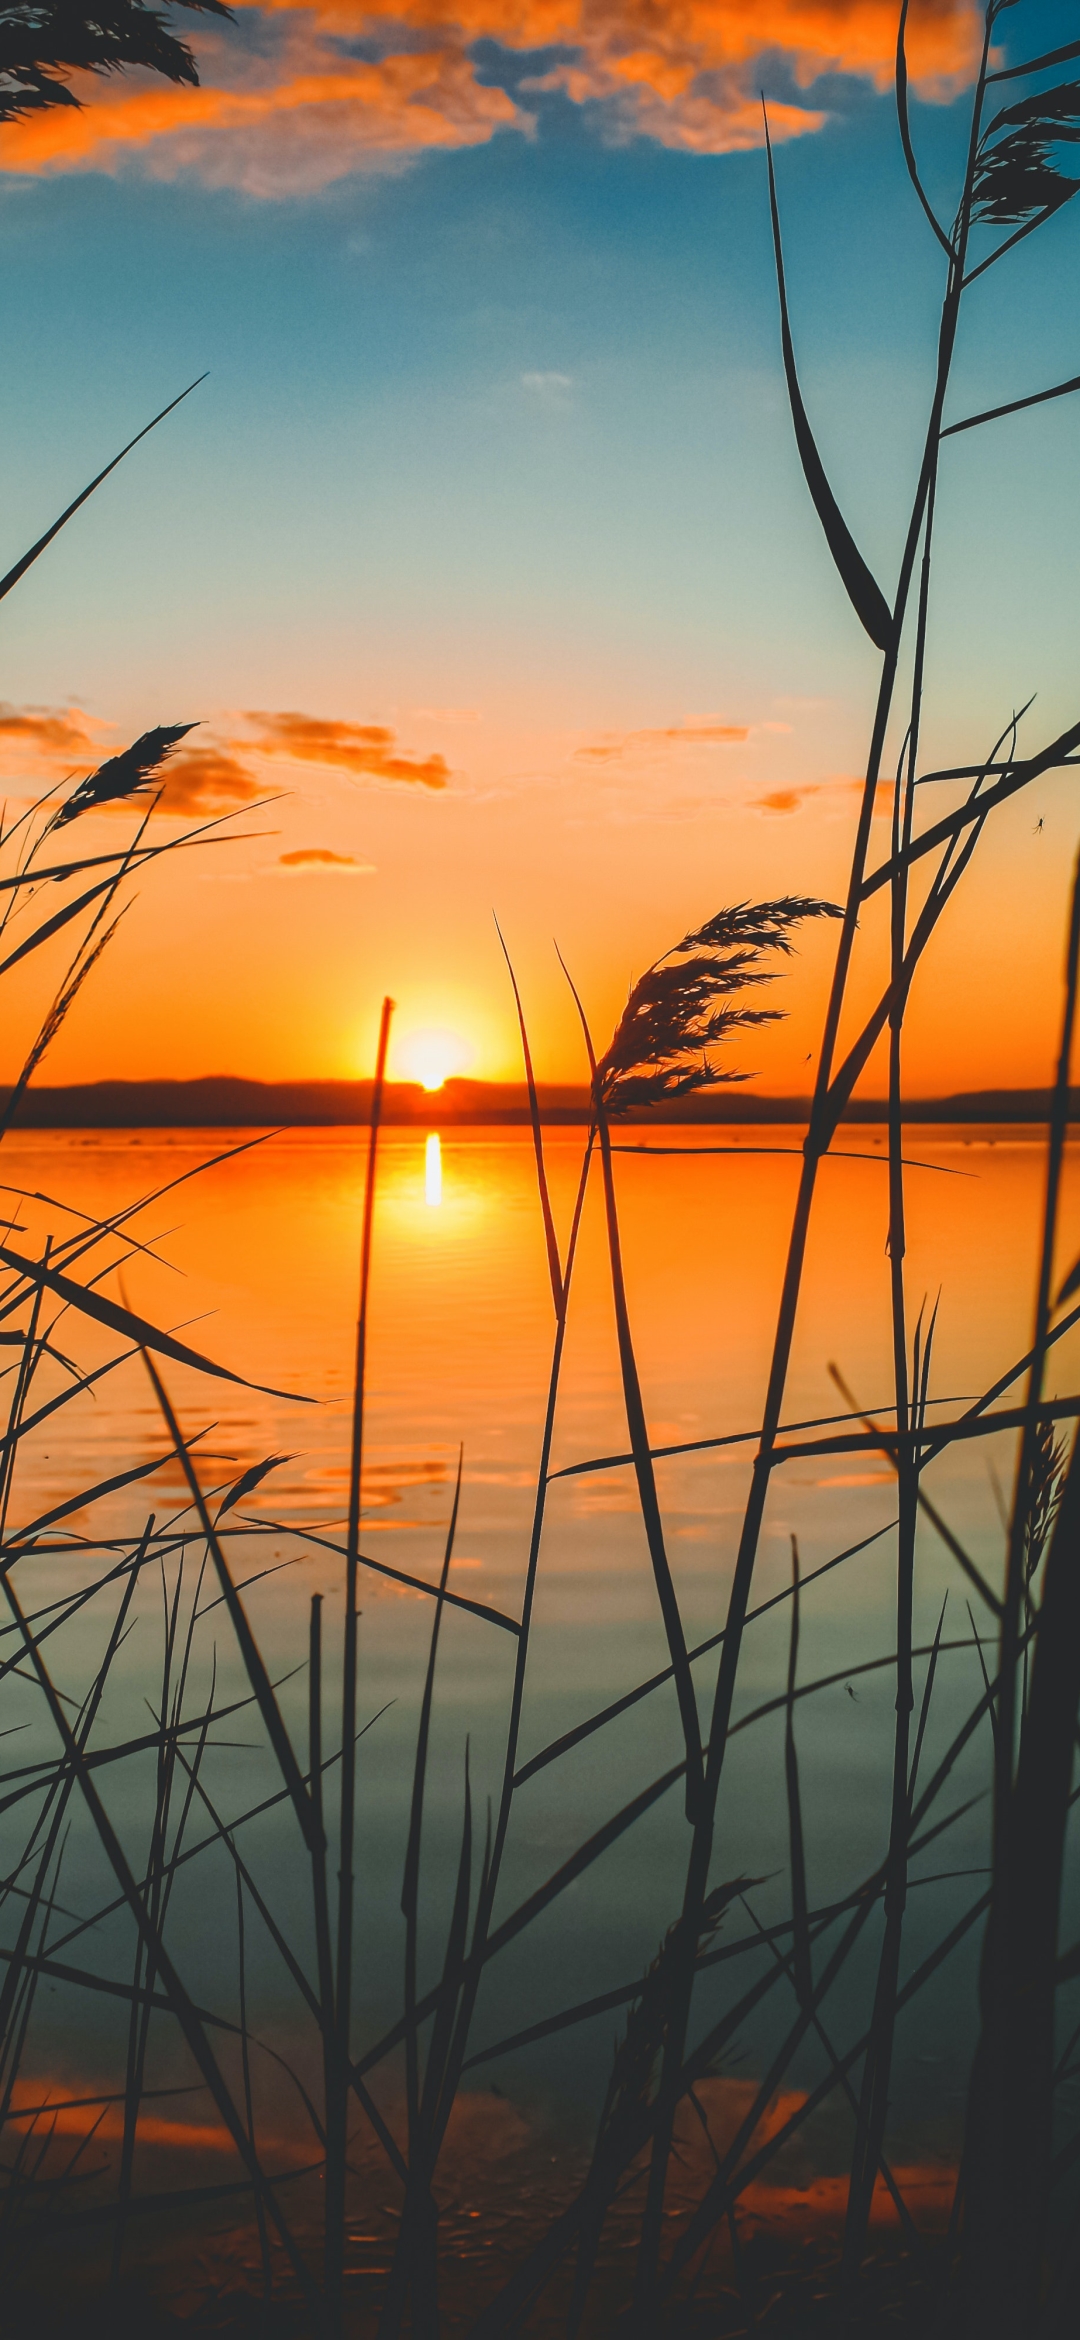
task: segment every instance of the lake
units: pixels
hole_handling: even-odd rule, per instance
[[[554,1328],[530,1133],[438,1126],[435,1097],[430,1128],[383,1132],[375,1226],[362,1532],[361,1586],[358,1900],[355,2050],[376,2044],[401,2009],[401,1878],[418,1710],[434,1604],[401,1578],[437,1582],[461,1450],[462,1500],[448,1582],[454,1596],[518,1619]],[[104,1219],[179,1179],[132,1222],[143,1246],[122,1269],[128,1303],[275,1396],[162,1366],[206,1488],[225,1489],[263,1457],[285,1457],[230,1516],[229,1558],[263,1649],[299,1752],[306,1746],[308,1604],[325,1596],[328,1749],[334,1741],[351,1379],[366,1132],[326,1128],[277,1134],[189,1177],[238,1141],[235,1131],[13,1133],[3,1149],[15,1248],[30,1255],[77,1224],[60,1206]],[[652,1445],[678,1446],[752,1433],[761,1405],[798,1165],[798,1130],[658,1128],[624,1130],[616,1170],[631,1317]],[[867,1453],[797,1459],[775,1474],[751,1606],[789,1588],[793,1535],[805,1576],[846,1548],[865,1547],[802,1593],[799,1683],[836,1677],[795,1709],[811,1908],[837,1901],[875,1868],[887,1845],[894,1689],[894,1637],[895,1487],[886,1459]],[[599,1179],[592,1174],[575,1271],[522,1722],[521,1764],[665,1666],[667,1654],[627,1450]],[[498,2091],[534,2133],[580,2143],[604,2091],[620,2007],[510,2051],[499,2042],[643,1974],[679,1908],[688,1834],[677,1784],[488,1965],[473,2022],[471,2087]],[[908,1297],[936,1313],[930,1391],[947,1412],[976,1396],[1027,1349],[1046,1153],[1034,1129],[909,1128]],[[20,1450],[5,1535],[72,1501],[48,1552],[17,1561],[19,1598],[36,1615],[103,1572],[101,1547],[182,1511],[187,1495],[142,1364],[133,1360],[56,1414]],[[823,1166],[785,1412],[789,1424],[841,1414],[833,1361],[863,1406],[888,1420],[891,1382],[884,1132],[859,1126]],[[791,1605],[782,1600],[746,1632],[735,1721],[782,1701],[732,1738],[721,1790],[713,1877],[746,1881],[716,1940],[749,1945],[701,1981],[702,2023],[736,2000],[772,1954],[749,1944],[791,1911],[783,1714]],[[445,1610],[438,1661],[423,1838],[421,1988],[441,1969],[462,1822],[466,1751],[477,1835],[500,1778],[516,1639],[501,1623],[461,1607]],[[495,1919],[499,1921],[682,1752],[675,1696],[668,1682],[526,1781],[516,1796]],[[975,2020],[977,1924],[900,2017],[889,2146],[905,2168],[947,2167],[955,2153]],[[691,1645],[721,1630],[754,1446],[752,1439],[657,1460],[667,1548]],[[935,1817],[978,1800],[914,1861],[903,1969],[909,1975],[979,1896],[986,1859],[991,1732],[985,1716],[957,1763]],[[53,1976],[38,1991],[16,2101],[123,2085],[127,2002]],[[983,1688],[965,1576],[924,1520],[916,1567],[916,1644],[927,1650],[949,1595],[920,1776],[925,1781]],[[220,1843],[176,1869],[167,1922],[174,1958],[199,2005],[234,2017],[238,1987],[235,1876]],[[1015,1440],[1004,1434],[949,1449],[926,1474],[933,1501],[991,1583],[999,1583]],[[77,1817],[47,1925],[51,1958],[130,1976],[134,1937],[125,1912],[84,1922],[116,1898],[99,1847]],[[162,1571],[144,1571],[93,1746],[152,1732],[162,1686],[163,1616],[176,1588],[175,1534]],[[249,2022],[314,2085],[316,2041],[293,1982],[253,1908],[245,1930]],[[253,1879],[308,1972],[314,1969],[296,1823],[280,1804],[237,1833]],[[213,1727],[199,1778],[218,1815],[232,1821],[271,1791],[274,1777],[250,1710]],[[20,1861],[36,1804],[10,1801],[14,1773],[57,1752],[39,1689],[10,1673],[5,1684],[5,1870]],[[184,1711],[242,1698],[245,1685],[215,1585],[203,1583]],[[54,1680],[71,1701],[85,1697],[117,1607],[116,1586],[98,1594],[50,1644]],[[153,1751],[96,1774],[136,1875],[146,1870],[154,1779]],[[737,2092],[764,2072],[793,2015],[784,1978],[727,2046],[718,2082]],[[874,1925],[826,2002],[833,2044],[855,2040],[873,1989]],[[564,1241],[581,1165],[583,1132],[559,1128],[546,1139],[555,1218]],[[807,2169],[843,2168],[851,2119],[836,2095],[806,2130]],[[255,2089],[284,2154],[298,2150],[296,2093],[265,2059]],[[170,2017],[154,2017],[148,2085],[178,2087],[192,2077]],[[208,2144],[205,2099],[193,2094],[158,2123],[171,2149]],[[64,1315],[53,1342],[85,1363],[115,1354],[115,1336]],[[1080,1243],[1080,1147],[1068,1149],[1062,1266]],[[813,2088],[826,2051],[809,2037],[784,2086]],[[1077,1334],[1053,1351],[1049,1388],[1076,1388]],[[142,1461],[146,1475],[86,1506],[76,1499]],[[715,1652],[694,1665],[704,1726],[714,1685]],[[199,1568],[189,1542],[180,1594],[181,1642]],[[401,2085],[393,2056],[373,2068],[391,2114]],[[196,1796],[183,1843],[207,1836],[207,1812]],[[43,1397],[63,1387],[64,1363],[41,1367]],[[603,1456],[605,1469],[558,1476]]]

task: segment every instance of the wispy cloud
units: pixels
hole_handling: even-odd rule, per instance
[[[248,803],[264,793],[258,778],[235,756],[223,748],[210,744],[181,750],[167,767],[161,809],[174,815],[187,817],[206,812],[221,811]]]
[[[166,766],[160,809],[181,817],[242,807],[274,788],[264,768],[267,758],[305,766],[343,769],[353,777],[440,790],[449,785],[450,769],[442,753],[415,754],[399,745],[395,731],[384,725],[362,725],[290,711],[255,711],[242,717],[249,733],[236,735],[230,725],[203,731],[198,744],[186,745]],[[81,709],[0,704],[0,756],[6,764],[13,748],[18,754],[17,770],[8,777],[0,768],[0,784],[21,788],[39,781],[43,788],[60,779],[81,777],[115,750],[115,740],[96,740],[94,733],[116,734],[118,726],[85,715]]]
[[[573,378],[565,373],[553,370],[543,371],[524,371],[520,377],[521,387],[536,401],[545,406],[567,407],[573,386]]]
[[[848,801],[854,795],[861,796],[865,784],[862,778],[842,776],[828,780],[795,784],[777,789],[751,800],[750,810],[790,816],[807,806],[825,799],[824,809],[841,810],[840,800]],[[878,784],[874,808],[875,817],[887,817],[892,811],[892,786],[884,780]]]
[[[53,708],[0,703],[0,751],[6,764],[12,749],[32,767],[12,776],[15,786],[39,780],[42,786],[62,778],[83,776],[115,750],[115,737],[106,740],[94,734],[116,735],[118,726],[90,716],[77,707]],[[220,744],[188,745],[170,759],[162,778],[161,805],[164,810],[183,817],[241,806],[263,792],[259,782],[248,766]],[[130,813],[130,804],[122,799],[101,809]]]
[[[10,742],[31,752],[34,757],[58,757],[83,763],[95,754],[90,719],[78,708],[61,709],[32,706],[21,707],[0,701],[0,743]]]
[[[388,727],[329,720],[295,712],[270,713],[254,711],[244,716],[257,735],[246,744],[250,751],[299,763],[340,767],[356,776],[370,776],[390,781],[411,782],[433,789],[443,789],[451,776],[445,757],[437,752],[422,757],[399,750],[394,731]]]
[[[755,800],[755,807],[778,813],[790,813],[798,810],[807,797],[815,791],[808,789],[786,788],[776,790]]]
[[[575,760],[604,764],[630,757],[655,756],[688,747],[746,743],[750,727],[717,723],[686,723],[655,729],[645,729],[605,734],[599,740],[579,747],[575,752]]]
[[[288,873],[357,876],[374,874],[376,866],[353,855],[338,852],[325,848],[307,848],[287,852],[279,856],[276,867]]]
[[[457,0],[273,0],[243,14],[259,31],[255,43],[210,30],[195,35],[203,87],[177,90],[136,74],[103,86],[84,74],[71,77],[84,109],[56,108],[9,125],[0,144],[0,170],[17,175],[91,169],[115,173],[132,166],[162,179],[185,175],[265,197],[309,192],[361,171],[396,170],[425,150],[474,148],[506,129],[530,134],[536,105],[553,92],[588,111],[609,143],[642,136],[683,151],[713,154],[757,146],[763,137],[758,92],[763,57],[778,63],[795,92],[810,91],[821,75],[848,74],[881,86],[893,68],[897,0],[683,0],[679,7],[640,0]],[[972,0],[915,0],[910,30],[910,65],[922,94],[947,98],[972,70],[979,13]],[[781,139],[814,132],[827,117],[808,100],[770,106],[773,135]],[[546,49],[562,51],[564,61],[523,81],[516,61]],[[506,53],[512,91],[493,85],[499,51]],[[367,55],[347,53],[363,39]]]

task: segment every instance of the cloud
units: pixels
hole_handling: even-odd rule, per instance
[[[780,788],[752,800],[749,809],[786,815],[797,812],[814,799],[823,798],[831,800],[834,812],[845,808],[837,800],[849,800],[854,796],[861,798],[865,784],[864,779],[840,776],[826,781],[802,783]],[[875,817],[881,818],[891,816],[893,795],[892,785],[886,779],[878,782],[874,808]]]
[[[12,742],[27,752],[46,778],[59,779],[93,770],[114,748],[93,734],[115,732],[117,727],[86,715],[80,708],[21,707],[0,701],[0,743]],[[248,802],[263,792],[256,776],[238,758],[219,745],[188,746],[172,757],[164,768],[161,804],[164,811],[181,816],[220,811]],[[131,813],[130,800],[121,799],[101,809]]]
[[[451,772],[443,754],[416,755],[398,748],[395,731],[383,725],[359,725],[292,712],[257,712],[243,717],[255,736],[208,735],[199,745],[187,745],[170,759],[163,772],[161,810],[178,818],[237,809],[268,793],[266,775],[252,768],[251,758],[279,758],[301,764],[341,767],[355,777],[368,777],[440,790],[447,786]],[[117,726],[86,715],[78,708],[19,706],[0,701],[0,753],[9,741],[25,751],[44,784],[92,771],[113,748],[94,738],[92,732],[116,733]],[[348,857],[313,851],[306,859],[352,866],[358,874],[369,866]],[[131,810],[127,800],[118,800],[116,810]]]
[[[573,378],[563,372],[549,371],[524,371],[520,377],[521,387],[542,405],[566,408],[573,385]]]
[[[745,743],[749,735],[748,727],[723,724],[703,723],[670,726],[658,729],[645,729],[605,735],[601,740],[575,750],[575,760],[606,763],[632,755],[654,755],[687,746]]]
[[[384,726],[352,724],[313,717],[297,712],[270,713],[254,711],[244,717],[258,735],[246,744],[250,751],[266,756],[279,756],[298,763],[338,766],[357,776],[371,776],[392,781],[415,782],[432,789],[443,789],[451,777],[445,758],[438,752],[422,757],[396,751],[396,733]]]
[[[250,802],[264,793],[258,779],[231,752],[213,745],[183,749],[166,765],[161,809],[170,814],[187,817],[198,813],[221,811]]]
[[[349,854],[342,854],[322,847],[290,851],[279,856],[277,867],[290,872],[355,876],[374,874],[374,865]]]
[[[893,70],[897,0],[644,0],[428,0],[271,0],[261,9],[241,7],[238,34],[204,30],[195,35],[203,87],[180,90],[137,74],[102,84],[83,74],[71,78],[84,109],[56,108],[4,127],[0,169],[17,176],[75,170],[116,173],[133,167],[159,179],[186,176],[270,198],[308,193],[355,173],[399,169],[423,151],[469,149],[506,130],[531,133],[537,107],[554,94],[585,110],[609,144],[642,136],[687,153],[716,154],[761,145],[761,70],[802,94],[824,75],[850,75],[882,88]],[[980,15],[972,0],[915,0],[908,33],[913,80],[923,96],[946,99],[972,74]],[[769,106],[775,138],[813,133],[827,117],[810,103],[784,101]],[[493,84],[501,51],[514,94]],[[532,58],[538,70],[521,78],[520,65]]]
[[[790,788],[777,790],[754,801],[755,807],[782,813],[794,812],[800,808],[806,795],[812,791]]]
[[[20,707],[0,701],[0,741],[12,740],[29,749],[37,756],[58,757],[83,763],[97,754],[90,732],[90,720],[75,706],[66,710],[37,707]]]
[[[115,175],[134,163],[154,179],[195,178],[205,185],[237,187],[258,198],[308,194],[350,175],[399,169],[422,151],[484,144],[500,128],[531,126],[505,92],[479,83],[465,51],[450,43],[369,63],[343,56],[323,39],[314,8],[295,10],[295,28],[272,62],[228,56],[217,38],[197,40],[204,85],[194,90],[169,87],[135,74],[102,90],[84,74],[69,77],[83,108],[57,107],[5,126],[0,169],[22,175],[93,170]],[[366,18],[358,8],[352,30],[357,34]]]

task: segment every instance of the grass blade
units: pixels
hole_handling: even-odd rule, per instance
[[[765,131],[773,241],[780,308],[783,361],[796,442],[806,482],[835,565],[857,616],[878,650],[889,652],[895,632],[893,615],[843,519],[824,470],[804,406],[798,380],[790,328],[771,139],[765,113]]]
[[[58,519],[16,564],[0,580],[0,600],[7,595],[66,524],[132,449],[207,378],[205,372],[189,385],[145,426],[132,439],[67,507]]]

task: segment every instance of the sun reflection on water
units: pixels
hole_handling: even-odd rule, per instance
[[[436,1132],[427,1136],[425,1152],[425,1202],[430,1207],[441,1206],[443,1197],[442,1184],[442,1162],[440,1137]]]

